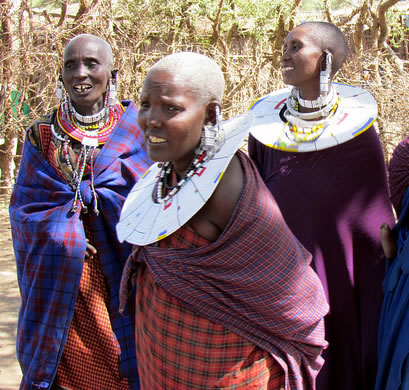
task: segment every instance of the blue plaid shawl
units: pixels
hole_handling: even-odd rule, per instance
[[[200,315],[222,325],[272,354],[286,373],[286,389],[297,390],[315,389],[315,378],[324,362],[320,354],[327,344],[324,339],[324,325],[323,318],[328,308],[322,284],[310,266],[311,256],[301,245],[286,225],[274,199],[262,181],[254,165],[245,154],[239,150],[238,155],[243,167],[246,181],[239,201],[229,224],[217,241],[198,248],[188,249],[163,248],[152,245],[135,248],[126,265],[121,283],[121,309],[125,307],[139,264],[145,263],[157,283],[172,296],[178,298],[187,308]]]
[[[68,333],[74,310],[82,271],[86,245],[83,225],[79,218],[79,213],[70,213],[74,192],[55,170],[26,138],[22,161],[10,204],[10,215],[18,278],[22,302],[20,309],[17,336],[17,354],[23,373],[21,389],[31,388],[32,384],[49,384],[53,381]],[[137,126],[137,108],[133,102],[125,102],[126,110],[110,137],[95,160],[95,186],[97,194],[100,216],[90,212],[90,224],[101,262],[101,267],[108,283],[110,294],[110,314],[112,326],[121,348],[120,372],[138,389],[138,382],[134,340],[133,317],[128,315],[122,316],[118,314],[119,300],[119,288],[122,269],[131,249],[130,245],[117,243],[115,228],[123,202],[129,190],[150,164],[143,146],[144,142],[142,133]],[[82,191],[85,204],[92,204],[93,199],[88,180],[83,180]]]

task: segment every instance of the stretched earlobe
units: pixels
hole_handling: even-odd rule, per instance
[[[214,125],[221,121],[221,108],[219,103],[217,102],[212,102],[208,104],[206,116],[205,123],[210,123]]]
[[[111,107],[115,105],[117,100],[118,79],[118,69],[115,69],[111,71],[111,77],[109,81],[108,88],[108,94],[107,103],[108,107]]]
[[[218,102],[214,102],[209,104],[206,118],[206,122],[203,127],[201,137],[200,146],[196,149],[195,153],[199,155],[204,152],[209,160],[219,149],[224,142],[224,132],[221,124],[222,120],[220,106]]]
[[[323,96],[327,95],[329,91],[332,68],[332,53],[327,50],[324,51],[325,56],[325,60],[321,63],[320,80],[320,95]]]
[[[60,101],[63,99],[64,91],[64,87],[63,82],[62,75],[60,74],[57,79],[56,84],[56,96],[59,101]]]

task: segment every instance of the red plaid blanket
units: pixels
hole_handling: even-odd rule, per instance
[[[121,283],[121,293],[122,309],[132,287],[132,276],[141,263],[145,263],[157,284],[172,296],[178,299],[190,310],[237,333],[259,347],[271,353],[284,369],[286,376],[286,389],[314,389],[316,376],[323,363],[321,353],[326,344],[324,337],[323,317],[328,309],[322,285],[310,266],[311,256],[300,244],[285,224],[277,205],[249,159],[240,150],[238,154],[245,174],[245,182],[240,199],[230,222],[218,240],[203,247],[184,249],[173,249],[150,246],[136,248],[128,260]]]

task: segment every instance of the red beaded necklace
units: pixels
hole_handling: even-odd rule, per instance
[[[109,108],[105,122],[100,127],[96,128],[93,126],[81,126],[77,124],[69,107],[69,103],[66,99],[60,105],[57,110],[57,120],[62,130],[73,139],[80,141],[83,145],[92,146],[96,146],[104,144],[107,140],[115,127],[124,111],[123,106],[119,103],[116,104]]]

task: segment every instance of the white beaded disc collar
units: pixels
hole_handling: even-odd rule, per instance
[[[290,88],[285,88],[269,94],[261,98],[251,105],[250,110],[255,116],[255,122],[249,131],[257,140],[270,147],[281,150],[295,152],[306,152],[326,149],[351,140],[371,127],[377,116],[377,105],[373,96],[367,91],[361,88],[343,84],[333,83],[340,100],[339,106],[336,112],[325,126],[320,136],[312,141],[302,141],[296,140],[288,136],[288,125],[280,119],[280,112],[284,106],[291,92]]]
[[[120,242],[126,241],[135,245],[147,245],[160,240],[171,234],[181,227],[195,214],[201,209],[213,193],[216,188],[233,156],[241,145],[246,137],[253,122],[253,115],[249,112],[224,122],[222,126],[225,134],[225,142],[210,160],[204,162],[199,171],[188,179],[170,200],[165,203],[156,203],[153,199],[153,194],[161,169],[157,163],[149,168],[134,186],[126,199],[121,213],[120,220],[116,228],[118,237]]]

